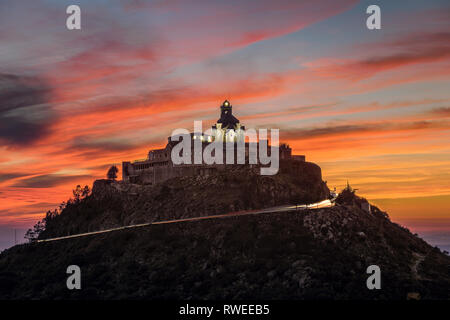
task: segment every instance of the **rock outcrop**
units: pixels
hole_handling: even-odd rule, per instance
[[[149,222],[219,214],[243,210],[266,208],[279,205],[309,203],[325,199],[329,196],[329,191],[326,185],[322,180],[320,167],[312,163],[304,162],[299,162],[295,174],[287,168],[282,172],[273,176],[261,176],[258,169],[251,170],[237,167],[211,175],[204,175],[181,177],[174,178],[154,186],[125,183],[120,181],[98,180],[94,182],[91,195],[78,203],[68,205],[59,216],[47,222],[46,230],[40,235],[41,239],[128,225]]]

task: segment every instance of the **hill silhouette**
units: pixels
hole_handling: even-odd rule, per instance
[[[450,257],[413,234],[409,230],[390,221],[388,215],[372,205],[370,212],[362,206],[366,200],[356,196],[352,190],[346,190],[337,198],[335,207],[312,210],[296,210],[280,213],[268,213],[148,226],[58,241],[19,245],[0,253],[0,299],[264,299],[405,299],[409,297],[425,299],[449,299],[450,279],[449,271]],[[204,209],[221,198],[223,206],[217,211],[275,205],[292,201],[292,197],[302,196],[312,201],[328,195],[328,190],[318,176],[301,182],[290,176],[261,177],[244,176],[237,171],[225,176],[180,178],[155,187],[126,185],[119,182],[97,181],[91,195],[65,208],[41,235],[42,238],[117,224],[136,222],[147,219],[152,221],[204,215]],[[82,290],[69,291],[66,287],[66,267],[74,264],[80,266],[82,273]],[[381,268],[381,290],[368,290],[366,268],[375,264]],[[225,185],[229,186],[223,197],[206,200]],[[200,194],[205,196],[202,208],[198,203]],[[246,201],[247,193],[257,196]],[[134,202],[135,207],[122,211]]]

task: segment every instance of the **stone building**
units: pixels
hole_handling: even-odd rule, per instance
[[[126,182],[144,184],[156,184],[165,180],[179,176],[200,175],[206,175],[211,174],[218,170],[223,170],[230,166],[241,166],[256,167],[262,165],[258,163],[250,163],[249,159],[251,158],[253,152],[258,149],[258,145],[264,141],[253,143],[245,142],[245,126],[242,126],[237,118],[232,113],[232,107],[229,101],[225,100],[220,107],[221,112],[220,117],[215,125],[212,126],[212,135],[208,135],[201,133],[192,133],[182,136],[183,139],[191,139],[191,164],[174,164],[171,158],[172,149],[179,141],[172,141],[172,137],[168,137],[168,142],[164,149],[156,149],[150,150],[146,159],[138,160],[122,163],[122,179]],[[200,146],[202,154],[207,145],[215,141],[223,141],[223,164],[217,164],[195,163],[195,153],[194,146],[196,141]],[[245,150],[245,164],[226,164],[226,153],[230,151],[225,148],[238,144],[236,143],[243,143]],[[295,166],[295,162],[305,162],[305,156],[301,155],[292,155],[290,146],[282,143],[278,148],[279,158],[282,163],[289,161],[289,167]],[[237,148],[234,148],[233,160],[237,160]],[[268,151],[270,154],[270,146],[268,146]]]

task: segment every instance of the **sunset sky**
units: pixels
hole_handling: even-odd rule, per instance
[[[220,1],[132,0],[30,0],[0,2],[0,233],[9,238],[11,228],[27,228],[42,218],[45,212],[71,196],[71,190],[77,185],[92,185],[93,179],[104,178],[108,166],[145,157],[149,149],[164,146],[173,128],[193,129],[193,120],[203,120],[208,127],[218,119],[220,103],[225,99],[231,100],[235,116],[248,128],[279,128],[282,141],[290,144],[295,154],[305,154],[307,160],[321,165],[328,187],[342,189],[348,180],[358,193],[388,211],[393,220],[409,227],[442,247],[450,246],[450,7],[449,1],[371,1],[335,0],[297,1],[237,0]],[[382,30],[367,30],[366,25],[366,7],[375,3],[381,7]],[[77,3],[81,8],[81,30],[66,30],[66,7]]]

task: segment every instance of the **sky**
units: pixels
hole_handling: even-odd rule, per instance
[[[348,180],[358,193],[388,212],[393,220],[412,229],[434,244],[450,249],[450,4],[446,1],[378,1],[328,0],[306,1],[231,0],[227,1],[135,0],[41,0],[15,1],[0,1],[0,246],[10,240],[13,228],[23,229],[31,226],[49,210],[68,199],[75,185],[91,185],[95,179],[103,178],[110,165],[145,157],[149,149],[164,146],[173,128],[193,129],[193,120],[203,120],[205,128],[218,120],[220,103],[227,98],[232,102],[234,115],[248,128],[280,128],[281,141],[289,143],[295,154],[305,154],[307,161],[318,163],[330,188],[342,189]],[[366,26],[366,7],[376,3],[381,9],[381,30],[369,30]],[[67,30],[66,7],[75,3],[81,7],[81,30]]]

